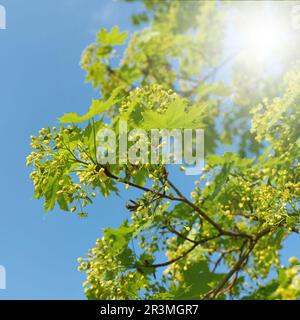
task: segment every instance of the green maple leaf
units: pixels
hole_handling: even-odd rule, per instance
[[[127,37],[128,33],[126,32],[119,32],[119,30],[118,26],[114,26],[111,30],[111,32],[108,32],[105,28],[100,30],[100,31],[97,36],[97,41],[101,43],[103,47],[104,46],[109,46],[120,45],[124,43]]]
[[[192,129],[201,128],[203,125],[202,119],[203,119],[204,108],[200,106],[194,106],[187,110],[186,111],[186,106],[182,99],[177,99],[171,103],[170,103],[166,111],[162,114],[158,114],[156,110],[152,110],[146,111],[142,113],[143,120],[139,126],[147,130],[156,129]]]
[[[65,114],[58,120],[62,123],[78,123],[86,121],[90,119],[99,114],[101,114],[107,111],[107,109],[121,100],[122,99],[118,98],[121,88],[118,88],[114,90],[109,99],[105,101],[101,100],[93,100],[88,112],[80,117],[77,113],[73,113]]]
[[[210,272],[207,261],[198,261],[191,264],[187,270],[183,272],[183,277],[184,279],[175,290],[170,289],[174,295],[174,299],[180,299],[187,300],[185,299],[191,300],[200,299],[201,295],[208,292],[210,290],[226,275],[219,273],[214,273]]]

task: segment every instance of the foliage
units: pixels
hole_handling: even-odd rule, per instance
[[[148,23],[145,28],[133,34],[129,40],[123,57],[119,59],[114,46],[124,45],[128,35],[115,27],[110,31],[104,29],[99,32],[95,43],[89,46],[82,55],[81,64],[94,88],[101,91],[102,99],[94,100],[87,113],[81,116],[75,113],[66,114],[60,118],[60,128],[42,128],[37,137],[32,136],[31,147],[35,150],[27,157],[27,164],[35,167],[31,175],[34,185],[36,198],[44,198],[46,211],[51,210],[57,205],[63,210],[76,213],[81,217],[87,216],[87,205],[93,203],[93,198],[99,193],[106,197],[113,193],[118,193],[121,185],[137,190],[137,198],[129,201],[125,207],[131,212],[131,218],[125,221],[116,229],[106,229],[85,258],[79,258],[80,270],[87,272],[87,280],[84,284],[88,299],[243,299],[296,299],[300,298],[299,265],[297,258],[292,258],[290,267],[280,266],[280,252],[284,241],[292,234],[299,235],[300,157],[299,123],[300,83],[300,65],[285,65],[285,70],[291,69],[282,84],[280,77],[260,79],[262,86],[261,91],[249,90],[250,82],[239,80],[246,74],[239,61],[230,83],[225,84],[215,79],[215,75],[230,59],[222,60],[222,41],[226,12],[231,5],[213,2],[155,1],[144,0],[145,11],[133,16],[134,24]],[[99,164],[97,157],[97,134],[100,129],[109,128],[117,132],[120,120],[128,120],[129,129],[138,128],[205,128],[206,166],[188,197],[172,181],[172,176],[165,164]],[[222,144],[231,145],[236,152],[219,152]],[[271,278],[275,270],[278,276]],[[239,141],[234,140],[239,133]]]

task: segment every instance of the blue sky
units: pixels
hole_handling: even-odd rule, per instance
[[[125,196],[121,194],[121,199],[114,198],[97,200],[96,205],[90,209],[89,219],[80,219],[73,215],[56,210],[46,215],[43,210],[42,202],[32,199],[33,187],[28,177],[30,172],[25,166],[25,158],[30,151],[29,144],[29,136],[44,126],[57,124],[55,120],[65,112],[75,111],[84,113],[93,97],[97,97],[97,93],[93,91],[90,85],[84,82],[85,73],[79,67],[80,55],[85,46],[94,40],[96,31],[102,27],[110,27],[117,24],[123,29],[132,30],[129,21],[130,14],[139,8],[141,4],[130,4],[108,0],[54,0],[50,1],[32,0],[0,0],[0,4],[5,6],[7,13],[7,30],[0,30],[0,93],[2,150],[0,160],[1,175],[0,250],[0,264],[6,268],[7,276],[7,290],[0,290],[0,299],[84,299],[82,285],[85,275],[77,271],[77,257],[83,256],[101,234],[101,229],[106,226],[117,227],[121,218],[128,215],[124,207]],[[294,240],[289,240],[284,253],[285,258],[293,254]],[[178,181],[183,185],[192,188],[191,180],[182,176]]]
[[[119,3],[108,0],[54,0],[50,1],[32,0],[0,0],[7,12],[7,30],[0,30],[0,92],[2,149],[0,163],[2,170],[0,228],[0,264],[6,268],[7,276],[7,290],[0,290],[0,299],[84,299],[81,285],[85,275],[77,271],[77,257],[84,255],[88,249],[92,247],[102,228],[108,225],[115,227],[119,224],[122,215],[127,214],[122,205],[122,200],[110,199],[106,200],[100,199],[91,211],[89,219],[81,219],[57,210],[45,215],[41,201],[32,199],[33,188],[28,176],[30,172],[25,166],[25,159],[29,151],[30,135],[36,133],[41,127],[56,124],[55,120],[65,112],[72,111],[84,112],[88,107],[92,97],[98,96],[84,80],[85,75],[79,66],[81,51],[94,40],[96,31],[102,27],[110,27],[116,24],[125,29],[130,28],[129,19],[130,14],[138,5]]]

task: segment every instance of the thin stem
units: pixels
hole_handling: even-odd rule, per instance
[[[148,264],[140,266],[139,267],[149,268],[153,268],[164,267],[174,263],[180,260],[185,257],[191,252],[198,246],[211,240],[213,240],[221,236],[220,234],[218,235],[217,235],[205,238],[195,242],[193,246],[189,249],[179,256],[175,258],[162,263],[154,264]]]

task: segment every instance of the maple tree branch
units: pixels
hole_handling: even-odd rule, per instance
[[[198,241],[194,243],[194,245],[189,249],[183,253],[179,256],[175,258],[162,263],[154,264],[139,265],[140,268],[144,268],[142,267],[149,268],[153,268],[164,267],[174,263],[180,260],[185,257],[191,252],[199,245],[215,239],[221,236],[220,234],[218,235],[217,235],[205,238]]]

